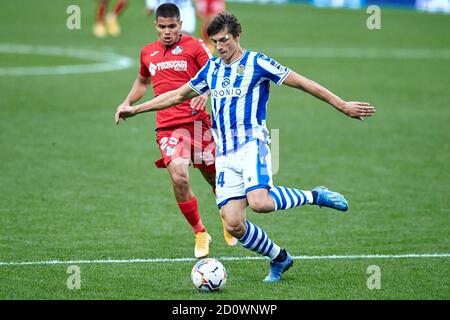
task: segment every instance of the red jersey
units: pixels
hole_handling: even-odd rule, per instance
[[[143,47],[140,59],[140,75],[143,77],[151,77],[151,81],[153,88],[155,97],[165,92],[177,89],[186,83],[197,74],[197,73],[206,63],[209,59],[211,55],[206,46],[201,40],[196,39],[192,36],[182,35],[181,39],[170,47],[166,47],[160,40],[158,40]],[[156,127],[157,129],[170,127],[199,120],[209,119],[209,115],[205,110],[195,111],[190,107],[190,99],[181,104],[162,110],[156,111]]]

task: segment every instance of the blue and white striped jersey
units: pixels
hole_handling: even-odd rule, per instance
[[[244,50],[242,57],[228,65],[224,64],[220,58],[212,58],[208,62],[189,83],[190,87],[200,95],[211,90],[212,108],[212,121],[213,134],[216,145],[216,154],[220,156],[235,151],[252,139],[269,140],[269,136],[266,124],[266,112],[269,95],[270,80],[280,86],[291,71],[286,67],[281,65],[276,61],[260,53]]]

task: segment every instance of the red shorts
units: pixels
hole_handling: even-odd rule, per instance
[[[204,18],[206,17],[213,16],[224,11],[225,9],[225,1],[223,0],[198,0],[197,3],[197,11],[200,17]]]
[[[215,171],[215,144],[213,139],[209,121],[194,121],[194,122],[183,124],[168,128],[158,129],[156,133],[156,141],[161,152],[162,158],[156,161],[155,164],[158,168],[165,168],[173,159],[180,158],[189,158],[195,168],[204,169],[208,171]]]

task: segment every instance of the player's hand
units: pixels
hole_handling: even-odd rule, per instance
[[[126,120],[126,118],[133,117],[135,114],[135,108],[131,106],[127,105],[120,105],[117,109],[115,115],[115,123],[118,124],[119,124],[120,119]]]
[[[208,98],[208,94],[202,94],[202,95],[192,98],[190,104],[192,109],[196,111],[203,110],[205,110],[206,106],[206,103]]]
[[[370,104],[371,103],[365,102],[361,102],[351,101],[349,102],[345,102],[341,105],[339,109],[348,116],[355,119],[364,120],[364,118],[372,116],[376,111],[375,107]]]

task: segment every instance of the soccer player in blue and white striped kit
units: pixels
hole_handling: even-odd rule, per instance
[[[255,212],[268,212],[287,209],[309,204],[332,208],[342,211],[348,211],[348,203],[343,196],[324,187],[318,187],[310,191],[273,185],[272,178],[268,131],[265,124],[270,80],[278,85],[284,84],[304,91],[328,103],[349,117],[362,120],[374,114],[376,109],[367,102],[346,102],[322,86],[298,74],[261,53],[243,50],[240,46],[241,25],[234,15],[227,13],[221,13],[212,20],[208,27],[208,35],[216,47],[219,58],[212,58],[197,74],[191,81],[176,90],[162,94],[152,100],[135,107],[123,106],[118,108],[115,115],[116,122],[143,112],[160,110],[180,103],[210,90],[212,102],[213,133],[216,146],[216,199],[228,230],[246,248],[270,258],[270,273],[263,281],[270,282],[280,281],[283,273],[292,266],[293,260],[287,251],[281,248],[269,238],[266,232],[245,218],[247,205]]]

